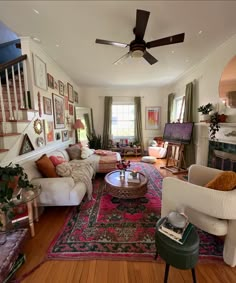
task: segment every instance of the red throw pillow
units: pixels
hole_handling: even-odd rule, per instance
[[[59,156],[50,156],[49,158],[52,162],[55,167],[60,164],[66,162],[66,161],[63,157]]]

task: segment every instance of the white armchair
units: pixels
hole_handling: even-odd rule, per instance
[[[221,170],[211,168],[200,165],[193,165],[189,167],[188,182],[183,181],[176,178],[170,177],[164,178],[163,182],[162,205],[162,209],[161,213],[162,217],[166,216],[171,210],[179,210],[184,211],[189,218],[189,221],[201,229],[211,234],[219,236],[225,235],[223,258],[226,263],[233,267],[236,266],[236,189],[229,191],[220,191],[206,188],[204,186],[218,174]]]

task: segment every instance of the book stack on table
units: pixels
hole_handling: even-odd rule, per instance
[[[131,183],[135,184],[140,183],[140,178],[139,173],[136,173],[136,176],[134,177],[132,172],[130,172],[128,176],[127,182],[133,184]]]
[[[182,228],[176,227],[169,222],[167,216],[163,221],[161,225],[159,226],[158,231],[162,233],[171,239],[177,242],[178,243],[183,245],[187,238],[193,226],[192,224],[187,221],[185,226]]]

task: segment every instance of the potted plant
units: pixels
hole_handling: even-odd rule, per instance
[[[18,164],[13,164],[11,163],[4,167],[0,167],[0,214],[3,213],[7,216],[8,219],[12,219],[13,215],[12,210],[11,208],[14,206],[14,202],[12,200],[14,191],[18,188],[30,188],[34,186],[29,182],[27,174],[24,171],[23,167],[22,167]],[[0,217],[0,227],[2,226],[1,219]],[[19,198],[20,194],[16,196]]]
[[[219,126],[220,120],[220,116],[218,112],[214,112],[211,116],[210,114],[210,122],[209,126],[210,138],[211,140],[215,140],[216,139],[215,134],[216,136],[216,132],[218,132],[220,128],[220,124]]]
[[[87,136],[88,140],[88,144],[90,149],[100,149],[102,148],[102,144],[101,139],[102,141],[101,135],[96,135],[96,133],[93,133],[89,136]]]
[[[197,112],[201,112],[202,116],[202,121],[209,121],[209,114],[213,109],[213,105],[210,103],[208,103],[208,104],[200,106],[197,110],[199,111]]]

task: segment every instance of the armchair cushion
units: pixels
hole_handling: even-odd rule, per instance
[[[206,187],[212,189],[226,191],[232,190],[232,189],[236,188],[236,173],[232,171],[225,171],[218,174],[210,181],[206,184]]]

